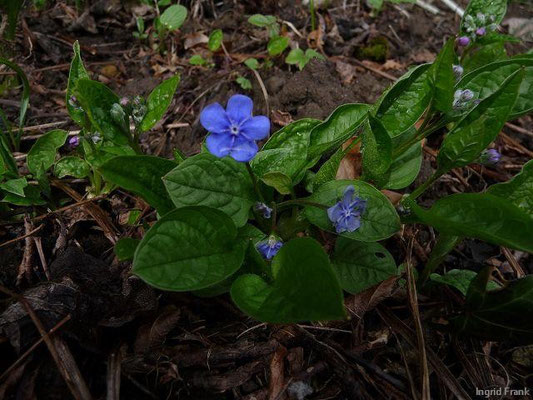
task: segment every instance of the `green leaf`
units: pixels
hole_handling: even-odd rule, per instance
[[[75,91],[77,99],[84,110],[90,121],[96,130],[102,134],[104,138],[109,140],[119,145],[128,143],[128,138],[119,125],[117,125],[111,115],[110,111],[114,103],[119,103],[119,99],[117,95],[110,90],[107,86],[99,82],[86,79],[78,79]]]
[[[515,72],[504,82],[500,88],[487,98],[483,100],[458,122],[452,130],[446,136],[442,144],[437,158],[439,169],[444,172],[453,168],[465,166],[476,160],[484,149],[496,138],[503,126],[516,100],[518,92],[524,74],[521,70]]]
[[[451,111],[454,95],[455,76],[453,70],[453,65],[456,57],[454,49],[455,43],[455,38],[450,38],[438,55],[432,67],[433,69],[433,74],[432,76],[434,88],[434,98],[433,107],[438,111],[445,113]]]
[[[146,234],[136,250],[133,263],[133,273],[151,285],[164,290],[181,291],[199,290],[217,284],[230,276],[238,270],[243,263],[246,242],[237,242],[237,230],[230,217],[221,211],[206,207],[183,207],[170,212],[158,221]]]
[[[22,69],[16,64],[4,58],[0,58],[0,63],[5,65],[14,71],[15,71],[23,87],[20,105],[19,117],[19,121],[18,125],[21,130],[24,125],[27,111],[28,110],[30,93],[30,85],[26,75]]]
[[[291,65],[297,65],[299,69],[300,70],[304,70],[303,69],[308,62],[309,61],[305,54],[303,50],[299,48],[298,48],[291,50],[285,59],[285,63]]]
[[[214,52],[218,50],[221,47],[223,39],[223,33],[221,29],[215,29],[210,35],[208,41],[208,47],[210,51]]]
[[[293,323],[305,321],[316,321],[337,320],[345,318],[342,291],[326,254],[318,242],[310,238],[297,238],[285,244],[274,258],[272,264],[272,268],[274,279],[273,283],[268,283],[259,276],[252,274],[246,274],[239,277],[233,284],[231,288],[231,295],[233,300],[240,309],[260,321],[274,323]]]
[[[7,193],[5,197],[1,200],[2,202],[20,206],[45,205],[46,203],[40,196],[40,191],[38,187],[29,185],[24,188],[24,196],[20,196],[12,193]]]
[[[282,36],[273,36],[269,41],[267,47],[268,52],[271,56],[275,56],[281,54],[288,46],[289,42],[289,38]]]
[[[249,79],[248,79],[244,77],[240,76],[236,78],[236,82],[239,84],[242,89],[247,90],[251,90],[252,88],[252,84]]]
[[[196,205],[212,207],[224,212],[232,218],[238,228],[247,223],[250,207],[257,201],[252,182],[244,164],[227,157],[220,159],[209,153],[201,153],[184,161],[163,178],[165,186],[175,206],[180,207]]]
[[[510,181],[493,185],[487,190],[487,193],[500,197],[522,209],[531,216],[533,217],[533,160],[531,160],[523,166],[522,171],[510,180]]]
[[[270,172],[272,173],[267,173],[263,175],[262,180],[266,185],[273,187],[281,194],[287,195],[291,193],[292,189],[292,182],[291,178],[284,174],[280,172]]]
[[[430,274],[430,279],[435,282],[448,285],[453,287],[460,291],[462,294],[466,296],[469,286],[473,280],[477,276],[476,272],[469,270],[462,270],[454,269],[449,271],[443,275],[435,274]],[[498,289],[499,285],[493,281],[489,281],[489,289]]]
[[[199,66],[203,66],[207,65],[208,62],[200,55],[194,55],[189,59],[189,63],[192,65]]]
[[[429,78],[431,64],[422,64],[409,71],[403,76],[390,88],[382,95],[375,107],[375,117],[379,119],[392,137],[398,136],[414,125],[420,118],[430,103],[433,92]]]
[[[369,106],[365,104],[354,103],[352,104],[344,104],[337,108],[325,121],[314,127],[311,133],[308,159],[311,160],[339,146],[355,134],[357,129],[363,124],[367,116]]]
[[[18,169],[16,161],[10,149],[7,139],[6,134],[5,136],[0,128],[0,177],[8,175],[15,177],[19,176]]]
[[[489,16],[494,17],[494,24],[500,24],[504,17],[506,13],[507,9],[507,0],[470,0],[462,18],[460,28],[461,32],[465,32],[465,21],[467,16],[472,16],[475,20],[478,13],[483,14],[488,17]]]
[[[187,8],[181,5],[172,5],[163,12],[160,17],[160,21],[168,30],[173,31],[179,29],[183,24],[187,16]]]
[[[254,14],[247,19],[249,23],[259,27],[268,27],[276,23],[277,20],[275,16],[270,15]]]
[[[466,72],[470,72],[482,67],[495,61],[507,59],[507,55],[505,49],[503,41],[500,41],[485,45],[484,45],[474,49],[467,53],[463,59],[462,65]]]
[[[246,60],[245,59],[244,63],[247,67],[253,70],[257,70],[259,66],[259,63],[257,59],[253,58],[250,58]]]
[[[263,147],[250,162],[254,173],[260,178],[267,173],[272,172],[280,172],[290,177],[295,185],[303,177],[303,173],[308,165],[307,151],[309,146],[311,132],[314,127],[318,125],[320,121],[312,119],[303,119],[294,122],[284,127],[280,130],[273,134]]]
[[[135,252],[141,240],[128,237],[126,237],[118,240],[114,247],[114,252],[117,257],[119,261],[126,261],[133,260]]]
[[[90,165],[84,160],[78,157],[74,156],[68,156],[60,159],[55,165],[54,173],[58,178],[62,178],[66,176],[72,176],[76,178],[84,178],[90,174]]]
[[[482,271],[472,282],[467,294],[466,309],[464,315],[452,320],[453,326],[461,332],[491,340],[501,340],[510,339],[514,341],[530,343],[533,339],[533,276],[531,275],[511,282],[501,289],[478,293],[482,290],[486,290],[484,286],[487,282]]]
[[[0,184],[0,189],[4,190],[4,191],[23,197],[25,197],[24,190],[28,185],[26,178],[21,178],[11,179],[1,183]]]
[[[74,93],[78,80],[83,79],[90,79],[89,75],[83,64],[83,62],[81,58],[79,42],[75,41],[73,45],[73,50],[74,54],[71,62],[66,93],[66,104],[67,110],[71,118],[79,125],[84,125],[84,110],[72,104],[70,100]]]
[[[432,226],[443,234],[476,238],[492,243],[533,253],[533,218],[514,205],[505,200],[490,194],[468,193],[456,194],[439,199],[430,210],[424,210],[413,202],[408,204],[418,221],[424,224]]]
[[[0,2],[0,9],[3,9],[6,17],[2,16],[2,23],[4,23],[4,18],[7,18],[7,22],[8,26],[7,30],[5,32],[5,38],[10,40],[14,39],[15,35],[17,22],[19,13],[24,3],[21,1],[13,1],[8,0]]]
[[[465,75],[456,86],[456,89],[469,89],[473,91],[475,95],[474,100],[481,100],[487,98],[499,89],[507,78],[517,71],[523,68],[525,69],[525,75],[519,89],[518,97],[510,114],[507,119],[510,120],[533,111],[533,97],[530,92],[533,85],[533,58],[528,58],[522,54],[519,58],[514,58],[502,61],[497,61],[475,70]]]
[[[180,75],[176,75],[164,81],[155,88],[150,94],[147,100],[147,111],[141,123],[141,130],[145,132],[151,129],[164,115],[171,103],[175,92],[180,81]]]
[[[420,278],[420,282],[423,283],[429,278],[431,273],[437,269],[444,261],[446,257],[464,238],[458,236],[445,234],[441,233],[438,238],[430,254],[429,260],[428,260]]]
[[[397,275],[397,268],[394,259],[384,247],[377,243],[366,243],[353,240],[342,237],[339,237],[336,242],[335,250],[332,259],[332,263],[339,279],[342,288],[348,292],[354,294],[359,293],[393,276]]]
[[[63,146],[67,138],[68,134],[65,130],[53,130],[38,138],[30,150],[27,157],[27,163],[29,171],[36,177],[43,175],[55,162],[56,154],[58,149]]]
[[[366,182],[353,180],[336,180],[324,184],[306,200],[329,206],[330,207],[337,203],[342,197],[344,191],[347,186],[353,185],[357,196],[367,201],[366,209],[361,217],[361,227],[354,232],[345,232],[339,235],[349,238],[365,242],[373,242],[385,239],[391,236],[395,233],[400,230],[400,224],[399,217],[394,208],[385,195]],[[326,210],[319,208],[309,206],[305,208],[305,215],[310,222],[322,229],[335,232],[334,228],[327,215]]]
[[[160,215],[164,215],[174,208],[161,178],[176,166],[175,162],[165,159],[152,156],[136,155],[134,156],[121,156],[112,158],[102,165],[99,171],[106,180],[115,184],[142,197],[145,201],[156,209]]]
[[[313,182],[313,190],[316,191],[321,185],[325,183],[336,179],[337,172],[339,168],[341,162],[345,155],[345,151],[340,147],[326,162],[324,162],[314,177]]]
[[[387,181],[388,177],[387,173],[390,167],[392,160],[392,142],[391,138],[386,130],[379,120],[370,115],[363,134],[362,143],[362,158],[363,176],[365,180],[375,181],[376,186],[381,187],[383,183]]]
[[[414,144],[402,154],[393,159],[390,167],[387,181],[382,186],[387,189],[395,190],[405,188],[414,182],[419,173],[422,163],[422,146],[421,142],[414,143]],[[392,148],[395,149],[399,148],[417,135],[417,131],[414,127],[398,136],[392,138]]]

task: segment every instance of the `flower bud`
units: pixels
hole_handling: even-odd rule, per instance
[[[119,103],[114,103],[111,108],[110,112],[112,119],[113,117],[114,122],[122,126],[124,123],[126,115],[122,107]]]
[[[460,79],[463,74],[464,70],[462,66],[460,65],[453,65],[453,72],[456,78],[456,79]]]
[[[476,35],[480,36],[484,36],[486,33],[486,29],[485,27],[481,27],[476,30]]]
[[[264,218],[269,219],[271,218],[272,210],[272,208],[268,207],[266,204],[262,203],[256,203],[255,208],[257,211],[262,213]]]
[[[470,39],[466,36],[462,36],[457,39],[457,44],[462,47],[469,45],[470,41]]]
[[[72,136],[71,139],[70,137],[68,142],[69,146],[70,146],[74,148],[78,146],[80,142],[79,136],[75,135],[77,136]]]
[[[483,152],[480,157],[480,162],[481,164],[490,165],[496,165],[501,159],[501,154],[495,149],[490,149],[483,151]]]

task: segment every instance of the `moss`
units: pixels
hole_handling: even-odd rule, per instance
[[[359,59],[363,59],[370,60],[378,62],[383,62],[387,60],[389,51],[389,46],[388,42],[386,38],[382,36],[377,36],[379,37],[372,38],[367,46],[358,47],[355,52],[355,56]]]

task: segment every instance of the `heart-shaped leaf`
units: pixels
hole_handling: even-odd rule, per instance
[[[361,217],[361,227],[354,232],[344,232],[339,235],[365,242],[373,242],[385,239],[391,236],[400,229],[400,222],[398,214],[386,196],[369,184],[362,181],[352,180],[336,180],[325,183],[306,200],[331,207],[340,200],[346,187],[350,185],[354,186],[356,195],[366,201],[366,208]],[[305,215],[310,222],[322,229],[335,232],[334,228],[328,217],[326,210],[312,206],[305,207]]]
[[[54,164],[57,151],[60,147],[64,145],[68,135],[67,131],[61,130],[53,130],[38,138],[30,150],[27,157],[28,170],[36,177],[39,177],[43,174]]]
[[[183,207],[168,213],[155,224],[146,234],[136,249],[133,265],[133,272],[151,285],[164,290],[181,291],[188,291],[202,289],[219,283],[237,271],[241,266],[243,261],[246,243],[237,241],[237,230],[231,218],[221,211],[206,207]]]
[[[487,193],[503,198],[517,206],[533,217],[533,160],[531,160],[523,166],[522,171],[511,179],[510,181],[493,185],[487,190]]]
[[[172,170],[176,166],[175,162],[160,157],[135,155],[136,156],[121,156],[112,158],[103,164],[99,169],[105,179],[142,197],[147,203],[156,208],[160,215],[163,215],[175,208],[169,197],[162,180],[163,176]]]
[[[167,191],[176,207],[199,205],[211,207],[221,210],[230,216],[238,227],[244,226],[248,219],[248,214],[251,207],[257,200],[251,179],[243,163],[238,162],[229,157],[218,158],[209,153],[201,153],[184,161],[163,178]]]
[[[332,263],[339,279],[342,288],[348,292],[354,294],[359,293],[393,276],[397,275],[397,269],[395,261],[390,254],[384,247],[377,243],[365,243],[341,237],[337,239],[334,253],[332,259]]]
[[[270,284],[257,275],[251,274],[242,275],[233,284],[231,290],[232,299],[242,311],[263,322],[280,323],[294,323],[304,321],[320,321],[341,319],[345,318],[342,292],[334,272],[331,267],[327,256],[318,242],[310,238],[297,238],[285,244],[274,258],[272,264],[272,269],[274,281]]]

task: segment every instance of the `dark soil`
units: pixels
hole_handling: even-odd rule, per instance
[[[57,328],[51,345],[61,350],[58,358],[75,360],[67,375],[75,380],[79,399],[84,399],[82,379],[93,398],[123,399],[341,399],[412,398],[412,387],[420,389],[420,361],[413,322],[403,287],[388,282],[368,294],[347,297],[346,305],[355,311],[349,321],[319,325],[271,326],[251,320],[234,307],[228,295],[210,299],[153,290],[130,273],[131,264],[116,261],[110,237],[142,236],[144,228],[125,225],[129,211],[143,210],[143,222],[154,222],[155,216],[141,200],[119,190],[99,202],[100,220],[84,206],[49,215],[35,223],[42,244],[46,273],[38,253],[33,254],[29,276],[17,284],[17,273],[24,253],[25,240],[2,244],[25,234],[24,224],[0,222],[0,284],[24,296],[26,302],[1,295],[0,302],[0,399],[67,399],[72,395],[45,342],[29,349],[41,337],[27,311],[29,305],[46,331]],[[282,26],[301,47],[306,49],[310,22],[308,10],[297,1],[185,1],[192,14],[180,32],[170,36],[165,54],[132,37],[136,24],[132,13],[143,10],[131,2],[86,1],[86,13],[61,0],[41,11],[24,10],[15,41],[1,43],[4,55],[15,60],[26,71],[32,86],[27,127],[63,121],[61,129],[78,129],[66,115],[65,96],[72,42],[80,40],[82,56],[93,78],[104,82],[121,95],[146,94],[164,78],[179,72],[182,80],[170,111],[154,130],[143,137],[143,149],[149,154],[171,157],[175,147],[188,155],[198,153],[205,134],[198,122],[199,111],[214,100],[223,103],[231,94],[244,91],[234,82],[237,75],[245,76],[254,84],[250,94],[258,111],[270,110],[276,128],[303,117],[324,119],[339,105],[352,102],[371,103],[411,65],[432,61],[447,38],[455,34],[460,19],[437,1],[441,12],[435,16],[412,4],[388,5],[375,19],[363,2],[352,2],[343,10],[341,1],[331,1],[330,11],[321,10],[318,22],[325,31],[322,49],[328,61],[313,61],[301,72],[275,59],[272,68],[259,71],[268,95],[268,104],[254,75],[241,62],[250,57],[265,58],[267,36],[246,22],[249,15],[259,12],[276,15],[292,24],[305,37],[299,38],[287,25]],[[430,365],[433,398],[457,398],[483,388],[510,383],[513,388],[532,387],[532,348],[508,343],[489,343],[472,338],[458,339],[446,332],[446,318],[461,306],[464,299],[449,288],[441,287],[419,298]],[[505,128],[510,139],[498,139],[497,146],[505,157],[498,168],[460,171],[446,177],[422,199],[427,202],[455,191],[481,191],[489,184],[510,178],[532,154],[533,138]],[[505,276],[512,279],[514,272],[500,248],[468,239],[445,260],[448,269],[459,267],[478,270],[489,261]],[[217,27],[223,29],[230,60],[221,52],[213,55],[214,68],[194,67],[187,62],[192,54],[208,54],[204,46],[185,47],[185,40],[200,32],[207,34]],[[434,242],[435,232],[423,228],[407,233],[415,238],[414,263],[422,267]],[[384,38],[388,48],[384,63],[356,58],[375,38]],[[0,95],[0,105],[14,122],[18,116],[18,87]],[[396,236],[388,244],[399,265],[405,260],[408,243]],[[508,16],[533,17],[533,10],[525,4],[512,2]],[[533,257],[516,253],[516,258],[526,273],[533,273]],[[435,160],[427,153],[420,181],[431,173]],[[58,187],[52,189],[58,206],[70,197]],[[531,132],[533,123],[529,116],[512,123]],[[23,141],[20,157],[30,148],[35,138]],[[441,137],[430,138],[428,148],[438,148]],[[71,187],[83,195],[83,183],[71,181]],[[51,129],[36,127],[28,135],[37,135]],[[523,52],[527,47],[514,45],[509,52]],[[36,209],[37,214],[47,214],[47,209]],[[111,232],[101,230],[106,223]]]

